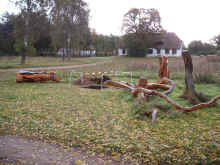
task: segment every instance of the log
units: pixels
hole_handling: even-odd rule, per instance
[[[23,82],[43,82],[51,80],[54,81],[58,82],[62,79],[61,78],[57,78],[55,72],[48,72],[50,73],[44,72],[34,72],[24,71],[20,71],[22,72],[17,72],[16,75],[16,82],[20,83]]]
[[[171,88],[169,87],[171,86],[164,84],[151,83],[147,84],[146,89],[154,89],[152,90],[158,89],[162,89],[167,90]]]
[[[165,84],[150,83],[148,83],[148,80],[146,78],[142,77],[139,79],[139,81],[137,85],[135,85],[135,88],[141,87],[147,89],[154,89],[152,90],[158,89],[162,89],[166,90],[170,89],[170,86]],[[162,78],[162,81],[166,81],[166,82],[169,80],[165,79]]]

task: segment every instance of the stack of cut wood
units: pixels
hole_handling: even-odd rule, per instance
[[[54,72],[37,72],[23,71],[19,71],[21,72],[17,72],[16,77],[16,82],[20,83],[23,82],[43,82],[52,80],[53,81],[59,82],[62,79],[56,77],[56,73]]]

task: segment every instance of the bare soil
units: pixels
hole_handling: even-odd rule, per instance
[[[0,136],[0,165],[56,165],[105,165],[103,164],[110,165],[118,165],[121,163],[113,161],[106,157],[92,156],[89,155],[84,152],[79,151],[79,149],[77,149],[65,150],[64,148],[54,144],[45,143],[40,141],[31,140],[20,137],[14,136]]]

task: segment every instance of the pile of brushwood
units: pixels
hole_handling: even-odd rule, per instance
[[[104,87],[104,82],[109,81],[107,80],[111,80],[111,78],[105,75],[103,75],[99,77],[93,76],[91,77],[83,76],[79,79],[73,82],[75,85],[79,85],[84,88],[98,89],[105,88],[107,87],[105,85]]]

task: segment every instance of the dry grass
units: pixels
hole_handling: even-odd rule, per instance
[[[69,147],[76,146],[88,151],[92,155],[97,152],[100,155],[106,154],[117,160],[136,160],[140,163],[155,164],[197,164],[201,163],[205,164],[212,163],[219,160],[218,156],[220,152],[219,126],[220,112],[219,103],[214,107],[209,107],[202,110],[189,113],[183,113],[170,107],[166,110],[160,108],[156,123],[151,125],[151,118],[137,116],[137,110],[151,110],[152,104],[156,103],[167,104],[160,99],[153,97],[144,105],[140,107],[135,104],[135,100],[128,91],[109,89],[101,91],[88,89],[84,89],[68,84],[68,78],[69,72],[61,71],[57,74],[65,78],[63,82],[59,83],[47,82],[49,83],[30,83],[16,84],[14,75],[5,73],[0,75],[0,133],[6,133],[41,139]],[[77,71],[103,71],[114,70],[127,71],[129,67],[137,79],[141,75],[146,76],[150,81],[155,82],[157,78],[157,58],[140,58],[136,59],[132,58],[114,57],[112,63],[106,64],[99,66],[74,70]],[[176,63],[180,62],[183,59],[171,58],[169,67],[173,67],[171,71],[171,75],[177,85],[170,97],[180,104],[186,106],[190,105],[179,97],[182,93],[184,89],[184,75],[182,71],[177,72],[179,67]],[[209,94],[211,97],[219,95],[219,84],[197,84],[195,89],[201,92]],[[129,77],[118,77],[119,80],[129,81]],[[148,66],[149,68],[142,71],[138,66],[140,66],[144,69],[144,65]]]

